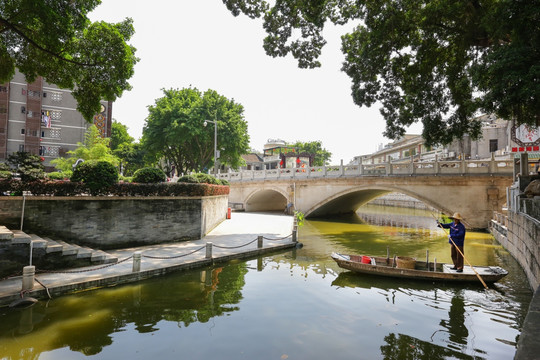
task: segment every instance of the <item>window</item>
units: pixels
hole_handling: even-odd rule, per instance
[[[24,89],[21,89],[21,93],[22,95],[26,95],[26,89],[22,88]]]
[[[42,138],[45,137],[45,131],[41,131],[41,136]]]
[[[498,139],[490,139],[489,142],[489,151],[492,152],[496,152],[498,149]]]
[[[24,148],[24,144],[19,144],[19,152],[24,152],[25,151]]]
[[[50,95],[51,100],[56,101],[62,101],[62,93],[60,92],[51,92]]]
[[[5,86],[0,86],[0,92],[7,92],[7,87]]]
[[[28,90],[28,96],[33,97],[39,97],[41,96],[41,92],[40,91]]]
[[[25,106],[21,106],[21,113],[24,113],[22,114],[26,113],[26,109]]]
[[[50,156],[57,157],[59,154],[59,147],[57,146],[40,146],[39,149],[39,155],[44,156]]]
[[[7,108],[4,106],[0,106],[0,113],[7,113]]]
[[[50,138],[54,138],[59,139],[61,136],[61,132],[59,128],[51,128],[49,132],[49,136]]]
[[[54,110],[50,111],[50,116],[52,120],[60,120],[62,115],[62,112],[58,110]]]
[[[22,128],[20,133],[22,134],[20,135],[24,135],[25,134],[25,130],[26,129]]]
[[[46,98],[47,97],[47,93],[45,92],[43,92],[43,97]]]

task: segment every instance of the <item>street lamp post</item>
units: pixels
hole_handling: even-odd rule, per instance
[[[215,131],[214,132],[214,175],[217,175],[217,121],[205,120],[203,124],[206,128],[208,122],[213,123]]]

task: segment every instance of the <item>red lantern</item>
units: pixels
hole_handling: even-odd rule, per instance
[[[46,160],[45,159],[44,157],[40,157],[40,159],[42,162]]]

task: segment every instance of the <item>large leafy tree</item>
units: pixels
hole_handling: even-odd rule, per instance
[[[421,121],[424,126],[423,135],[428,145],[448,143],[467,134],[475,138],[479,136],[481,124],[473,118],[481,112],[493,112],[504,118],[515,120],[519,124],[539,125],[540,119],[540,0],[473,0],[451,1],[403,0],[338,0],[300,1],[278,0],[272,3],[262,0],[222,0],[235,16],[243,12],[252,18],[263,17],[265,29],[268,35],[264,40],[264,49],[273,57],[291,54],[298,60],[299,68],[311,68],[320,66],[318,58],[325,43],[322,33],[325,23],[343,24],[351,22],[357,25],[351,33],[342,36],[342,48],[345,58],[342,69],[352,79],[352,95],[354,102],[360,106],[379,104],[386,123],[385,136],[395,139],[402,136],[409,125]]]
[[[209,122],[205,128],[204,124],[205,119],[217,122],[217,147],[220,152],[218,162],[237,169],[243,162],[241,155],[247,153],[249,149],[249,137],[247,131],[247,123],[244,119],[243,106],[220,95],[215,90],[208,90],[202,94],[197,88],[185,88],[180,90],[176,89],[163,90],[164,96],[156,100],[154,105],[149,106],[149,114],[143,130],[142,144],[144,149],[157,161],[162,161],[174,165],[179,173],[186,173],[190,171],[203,171],[214,167],[214,124]]]
[[[303,142],[297,141],[293,146],[298,149],[298,153],[309,153],[314,155],[313,164],[315,166],[323,166],[329,164],[329,161],[332,155],[329,151],[322,147],[322,142],[320,141]]]
[[[145,160],[145,153],[140,143],[136,143],[133,137],[129,135],[127,126],[114,120],[112,124],[110,143],[110,147],[113,154],[120,160],[120,169],[122,174],[128,176],[132,176],[136,170],[144,167],[146,163]]]
[[[118,149],[122,146],[127,144],[131,144],[134,142],[134,138],[129,135],[127,126],[113,119],[111,128],[110,147],[113,152]]]
[[[0,2],[0,83],[10,81],[17,67],[24,75],[30,83],[40,76],[50,83],[73,90],[73,95],[78,103],[78,109],[88,121],[100,110],[100,100],[113,100],[131,87],[127,80],[133,75],[133,68],[138,59],[135,56],[135,48],[127,43],[134,33],[131,18],[115,24],[103,22],[90,22],[86,15],[99,4],[100,0],[10,0]]]

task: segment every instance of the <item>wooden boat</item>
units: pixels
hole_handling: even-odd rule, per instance
[[[376,275],[390,277],[405,278],[434,281],[463,282],[480,282],[474,271],[475,270],[486,283],[491,283],[496,282],[508,274],[506,270],[498,266],[474,266],[474,270],[469,266],[464,266],[463,272],[459,273],[451,269],[454,265],[442,263],[438,264],[433,262],[421,261],[417,261],[411,258],[395,258],[355,255],[349,255],[336,253],[332,253],[331,257],[335,260],[339,267],[359,273]]]

